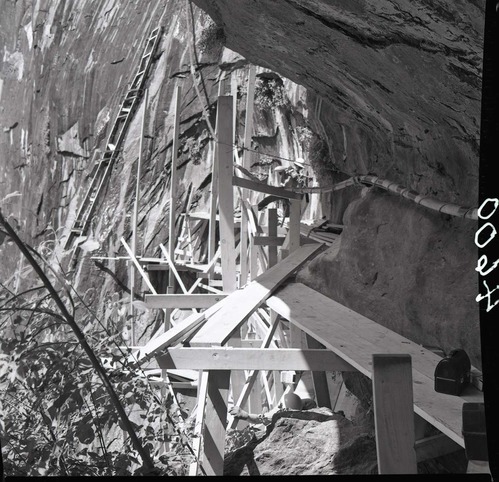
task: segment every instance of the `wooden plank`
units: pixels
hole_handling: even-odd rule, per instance
[[[323,245],[307,245],[298,249],[285,259],[259,276],[244,289],[234,292],[224,300],[225,304],[223,309],[208,320],[191,341],[191,346],[216,345],[222,345],[227,341],[235,330],[241,326],[244,322],[285,280],[289,276],[298,270],[306,261],[320,250]]]
[[[254,191],[273,195],[280,198],[289,199],[301,200],[302,194],[287,190],[279,187],[271,186],[266,184],[253,181],[236,176],[233,176],[233,185],[239,187],[247,189]]]
[[[176,238],[175,226],[177,210],[176,211],[178,185],[177,162],[177,157],[179,145],[180,117],[181,89],[178,84],[175,89],[174,100],[174,124],[173,135],[172,154],[170,174],[169,214],[169,258],[173,261],[175,256]],[[169,276],[169,286],[174,287],[175,281],[174,272],[170,269]]]
[[[144,301],[147,308],[176,308],[180,309],[203,308],[209,308],[226,297],[228,295],[210,294],[159,294],[155,295],[145,295],[145,299]]]
[[[279,293],[279,297],[290,302],[293,298],[300,299],[301,305],[313,307],[312,312],[324,314],[328,313],[332,323],[338,324],[343,327],[355,332],[358,339],[363,339],[378,347],[385,353],[400,353],[401,345],[404,352],[411,355],[413,365],[420,372],[433,380],[435,368],[442,358],[437,354],[360,314],[302,284],[294,283],[289,285]],[[480,396],[478,390],[471,390],[470,392]],[[292,306],[296,306],[295,301]]]
[[[160,367],[164,369],[221,370],[267,370],[323,371],[326,367],[331,371],[355,371],[355,368],[331,351],[322,349],[276,348],[240,348],[231,346],[229,347],[179,347],[169,348],[165,353],[157,355],[156,359]]]
[[[471,386],[466,388],[462,396],[450,396],[435,392],[433,374],[437,363],[440,358],[431,352],[403,337],[309,288],[301,284],[297,283],[288,285],[266,301],[267,305],[320,342],[327,348],[335,352],[362,373],[370,378],[372,377],[372,365],[371,354],[380,352],[391,353],[405,352],[411,355],[412,359],[414,388],[414,411],[464,448],[464,440],[461,431],[462,408],[464,401],[483,401],[483,394]],[[431,362],[437,357],[436,363]]]
[[[128,362],[132,365],[142,364],[169,346],[179,342],[182,338],[187,336],[194,330],[204,323],[206,318],[216,313],[227,300],[228,296],[202,313],[194,313],[178,323],[172,328],[166,332],[154,338],[134,353],[128,358]]]
[[[233,135],[232,112],[233,108],[232,101],[232,96],[221,96],[218,98],[217,117],[217,133],[218,141],[216,151],[216,155],[218,162],[218,184],[219,198],[220,232],[221,259],[223,286],[224,292],[230,293],[237,289],[235,253],[234,224],[234,199],[232,182],[233,174],[233,156],[232,145]]]
[[[417,474],[417,461],[415,452],[412,377],[411,356],[404,354],[391,354],[387,355],[373,354],[373,397],[378,469],[378,474]]]
[[[244,148],[242,158],[242,168],[249,169],[251,163],[250,156],[251,141],[253,130],[254,93],[255,91],[256,67],[250,64],[248,75],[246,101],[245,127],[244,132]],[[249,240],[248,231],[248,215],[246,210],[242,207],[241,212],[241,226],[240,237],[241,241],[240,250],[240,287],[245,286],[248,279],[248,256],[247,258]],[[247,191],[243,189],[240,197],[242,200],[247,198]]]
[[[227,423],[227,405],[229,393],[230,377],[230,370],[223,371],[208,371],[208,377],[207,400],[205,411],[205,424],[203,434],[203,454],[204,452],[203,466],[207,475],[223,476],[224,450],[226,429]]]
[[[254,239],[254,244],[258,246],[259,245],[264,246],[275,247],[280,246],[284,243],[285,237],[273,236],[256,236],[252,239]],[[276,259],[277,257],[277,251],[276,253]]]

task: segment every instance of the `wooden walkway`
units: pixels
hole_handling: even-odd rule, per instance
[[[460,397],[439,393],[434,390],[434,371],[441,357],[404,337],[361,315],[308,287],[297,282],[285,287],[267,300],[268,306],[314,338],[369,378],[373,378],[372,358],[374,354],[410,354],[412,361],[412,369],[414,404],[414,411],[424,419],[464,448],[464,441],[462,433],[462,407],[465,402],[483,402],[483,393],[470,385]]]
[[[332,407],[325,372],[359,371],[373,380],[377,434],[378,459],[386,473],[406,469],[413,474],[416,462],[454,451],[465,445],[462,434],[462,408],[465,401],[483,401],[482,393],[470,386],[461,397],[440,394],[434,391],[434,371],[441,357],[302,284],[293,283],[293,275],[328,246],[334,252],[340,248],[342,225],[329,225],[326,220],[304,223],[301,217],[301,193],[236,176],[234,166],[238,159],[234,144],[234,112],[237,96],[219,95],[210,205],[209,213],[179,213],[184,222],[178,240],[175,233],[176,211],[170,212],[168,249],[160,243],[162,257],[155,259],[138,257],[122,238],[129,260],[137,270],[151,293],[144,297],[146,309],[162,309],[165,315],[165,325],[143,346],[137,348],[127,361],[133,366],[146,365],[155,359],[171,394],[175,395],[167,374],[173,370],[192,370],[198,382],[198,406],[195,431],[195,460],[189,475],[197,475],[200,465],[207,475],[222,475],[226,429],[238,425],[228,414],[229,396],[242,407],[247,401],[253,412],[262,411],[262,397],[269,408],[274,408],[297,383],[291,372],[311,371],[318,404]],[[413,412],[440,431],[443,435],[415,441],[414,423],[404,423]],[[169,279],[167,293],[156,293],[146,270],[168,270]],[[279,227],[277,207],[270,207],[274,198],[289,203],[289,215]],[[181,270],[193,273],[197,280],[187,287],[179,274]],[[251,111],[254,74],[250,69],[247,112]],[[177,184],[176,147],[172,150],[172,186]],[[246,144],[252,139],[251,115],[246,121],[244,137]],[[177,323],[172,315],[180,310],[189,310],[189,315]],[[180,92],[177,88],[176,127],[180,120]],[[169,206],[176,206],[176,188],[172,188]],[[240,173],[249,172],[248,159],[243,158]],[[264,203],[261,213],[258,206],[265,194],[273,198]],[[207,231],[207,250],[203,249],[201,237]],[[175,128],[173,146],[178,146],[179,129]],[[241,216],[235,217],[235,205]],[[396,405],[402,399],[400,411]]]

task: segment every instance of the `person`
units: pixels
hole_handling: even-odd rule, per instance
[[[237,406],[234,406],[228,411],[234,418],[246,421],[253,424],[261,424],[268,425],[271,423],[272,417],[275,413],[284,409],[301,411],[304,410],[309,410],[318,406],[311,398],[302,398],[294,392],[287,392],[283,398],[283,405],[279,405],[267,412],[260,414],[251,414]]]
[[[292,165],[286,168],[281,166],[275,169],[281,176],[280,187],[287,189],[300,188],[307,187],[309,178],[305,172],[305,162],[303,158],[296,158]],[[289,217],[289,201],[285,200],[283,204],[283,217]],[[309,196],[307,192],[303,197],[301,212],[303,212],[306,208],[309,202]]]

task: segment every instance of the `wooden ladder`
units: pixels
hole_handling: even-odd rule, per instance
[[[111,131],[106,142],[106,147],[101,158],[96,161],[91,181],[65,244],[65,250],[69,250],[77,237],[85,235],[89,229],[97,204],[112,171],[113,166],[119,155],[128,128],[143,95],[143,88],[153,60],[153,55],[159,43],[162,27],[157,27],[152,31],[147,40],[137,71],[129,88],[121,103]],[[73,267],[76,262],[79,248],[75,245],[71,258],[70,267]]]

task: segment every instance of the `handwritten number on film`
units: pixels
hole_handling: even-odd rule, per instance
[[[488,245],[491,240],[496,236],[497,232],[494,226],[490,221],[481,226],[479,230],[475,234],[475,243],[478,248],[483,248]],[[478,210],[478,217],[483,220],[487,220],[493,216],[499,205],[499,199],[495,198],[487,198],[481,205]],[[492,294],[499,289],[499,284],[492,291],[485,280],[481,280],[486,290],[486,294],[479,294],[476,298],[477,303],[487,298],[487,307],[486,311],[488,312],[499,303],[499,298],[492,305]],[[499,259],[498,259],[486,269],[488,262],[487,256],[484,253],[478,260],[475,270],[478,271],[481,276],[485,277],[499,265]],[[490,208],[489,203],[493,203],[493,209],[488,213],[482,213]]]

